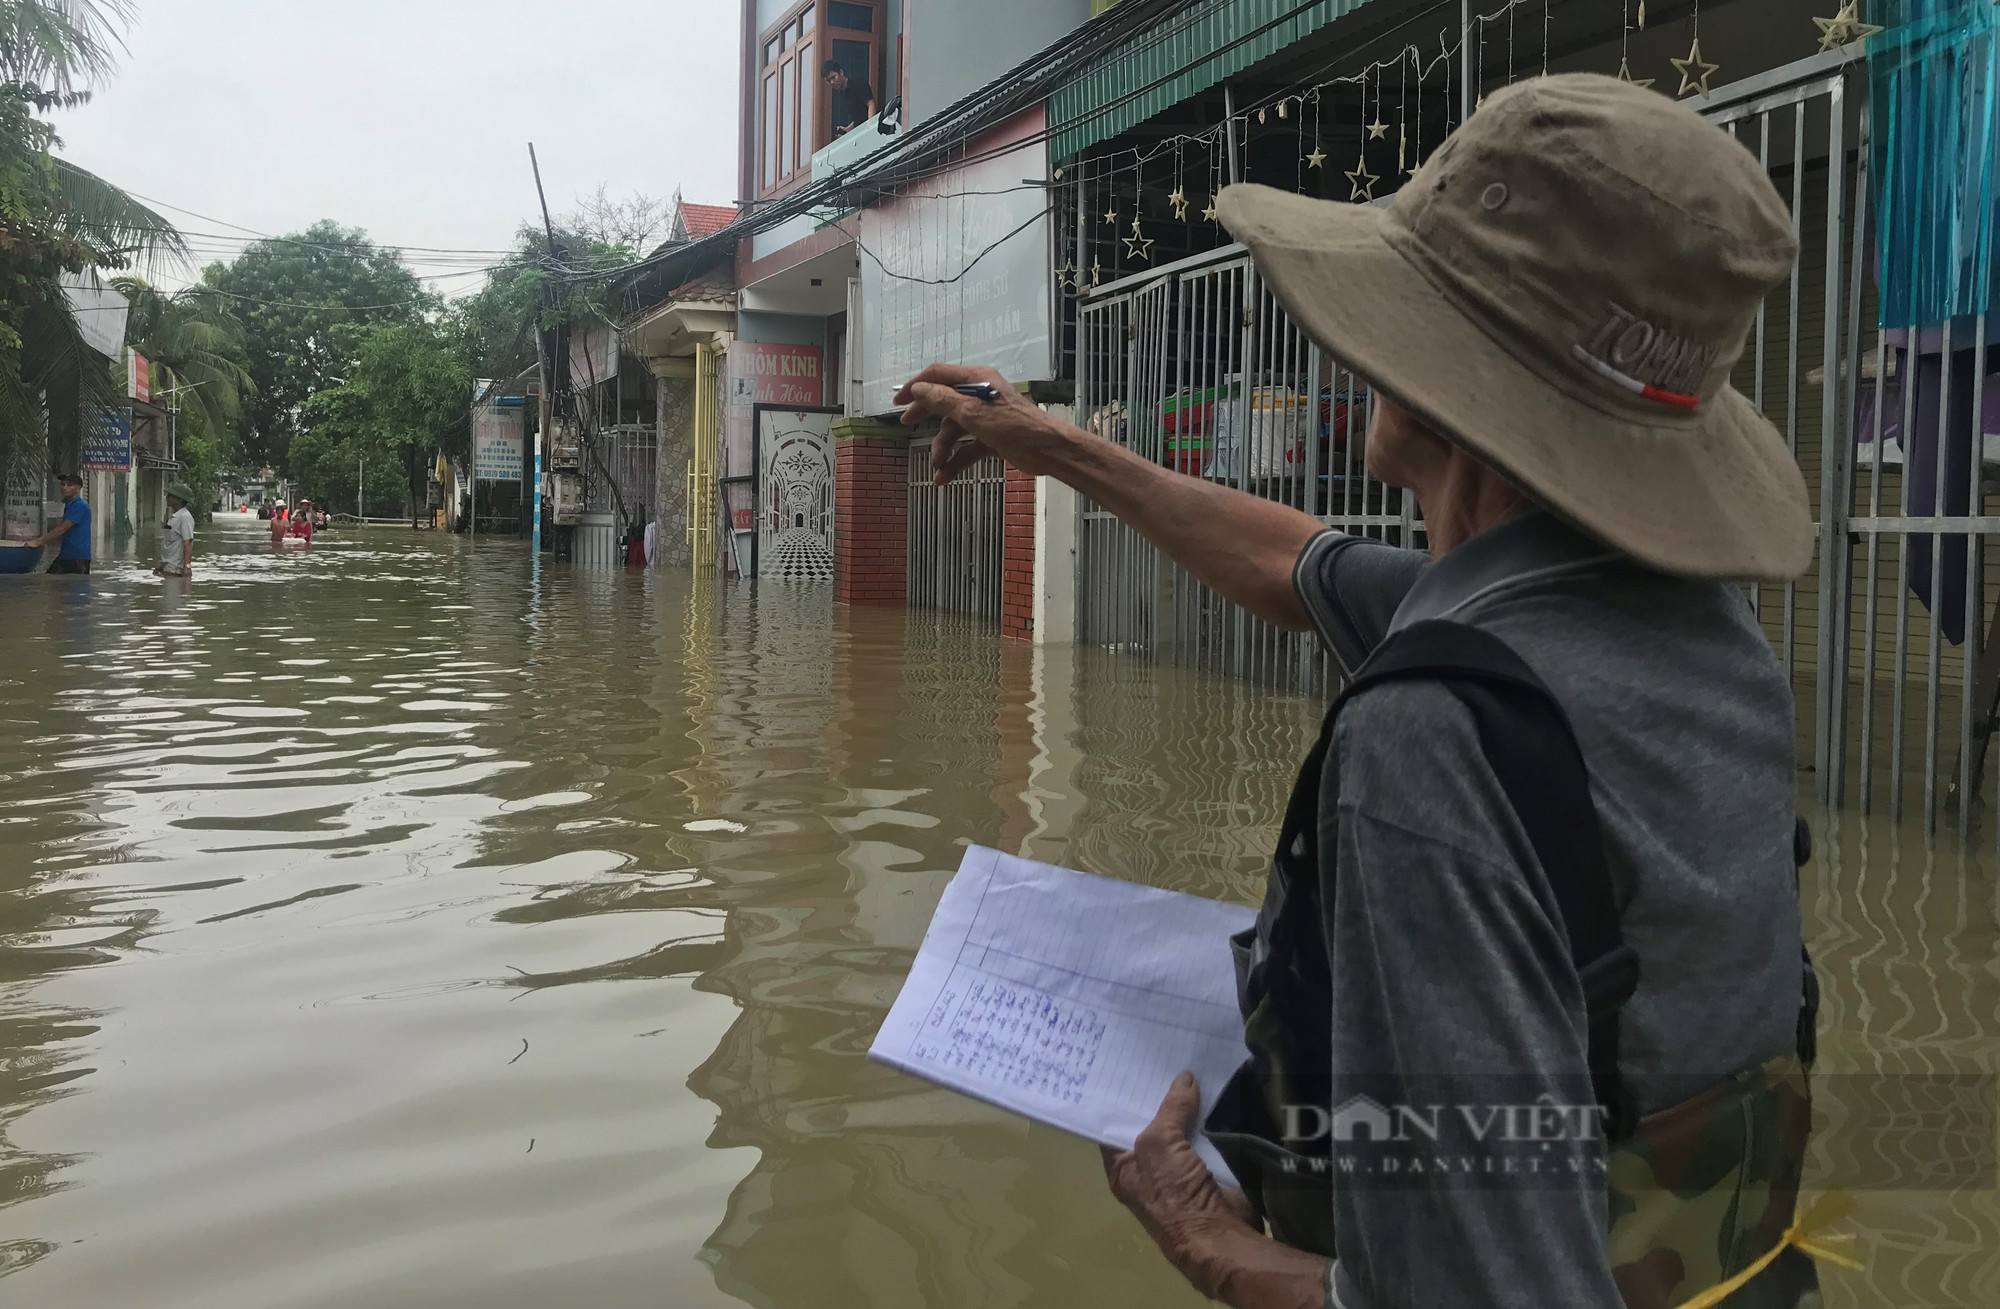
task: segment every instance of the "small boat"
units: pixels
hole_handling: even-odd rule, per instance
[[[24,574],[34,572],[40,563],[43,553],[42,547],[25,545],[15,542],[0,542],[0,574]]]

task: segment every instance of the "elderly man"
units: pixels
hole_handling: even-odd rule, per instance
[[[986,370],[933,366],[907,387],[908,421],[942,420],[933,462],[945,480],[990,454],[1076,485],[1222,594],[1283,628],[1315,631],[1350,676],[1292,798],[1256,931],[1235,942],[1250,1059],[1227,1088],[1177,1083],[1132,1151],[1106,1153],[1112,1189],[1201,1292],[1237,1306],[1605,1307],[1794,1305],[1812,1283],[1812,1264],[1788,1244],[1804,1144],[1815,990],[1801,948],[1792,696],[1736,580],[1793,578],[1810,564],[1814,538],[1804,481],[1780,437],[1727,380],[1760,307],[1798,251],[1786,208],[1749,152],[1665,97],[1604,77],[1559,75],[1501,91],[1421,168],[1386,210],[1319,202],[1254,186],[1225,191],[1220,212],[1301,329],[1373,384],[1370,468],[1422,505],[1428,555],[1340,535],[1291,509],[1165,469],[1047,416],[1006,387],[991,401],[954,388],[1000,378]],[[1222,1190],[1187,1143],[1200,1121],[1245,1188]]]
[[[169,515],[162,532],[161,559],[156,572],[163,577],[191,578],[195,525],[190,508],[194,493],[185,483],[175,482],[165,491]]]

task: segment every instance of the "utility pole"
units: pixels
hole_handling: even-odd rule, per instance
[[[538,322],[537,328],[539,389],[538,429],[534,440],[531,547],[538,558],[542,547],[543,485],[543,455],[545,443],[551,434],[554,411],[554,398],[550,378],[550,345],[547,334]],[[548,243],[545,255],[545,265],[553,272],[555,238],[535,147],[531,141],[529,150]]]
[[[357,457],[357,519],[365,523],[365,455]]]

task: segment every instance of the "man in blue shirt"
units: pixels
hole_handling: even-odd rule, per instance
[[[73,473],[63,473],[58,479],[65,507],[63,522],[26,544],[38,547],[59,540],[61,544],[57,557],[47,571],[52,574],[90,574],[92,561],[92,509],[81,495],[83,483],[81,477]]]

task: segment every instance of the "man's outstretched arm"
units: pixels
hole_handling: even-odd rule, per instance
[[[1056,477],[1101,504],[1217,592],[1282,629],[1306,631],[1310,622],[1295,593],[1292,570],[1305,545],[1325,526],[1298,510],[1208,481],[1180,474],[1044,413],[992,369],[938,364],[927,368],[897,394],[896,403],[909,405],[902,420],[913,427],[935,416],[943,424],[933,446],[934,478],[940,486],[982,459],[996,455],[1026,472]],[[978,383],[992,384],[999,393],[995,402],[962,395],[952,387]]]

